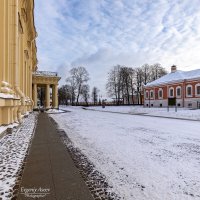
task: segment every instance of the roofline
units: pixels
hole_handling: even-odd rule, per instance
[[[144,88],[151,87],[160,86],[161,85],[172,84],[177,83],[181,83],[185,81],[191,81],[195,80],[200,79],[200,76],[198,77],[187,79],[188,78],[176,80],[174,81],[164,82],[156,84],[148,85],[144,85]]]

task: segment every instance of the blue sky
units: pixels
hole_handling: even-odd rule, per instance
[[[171,65],[176,64],[179,70],[187,70],[200,68],[200,1],[198,0],[100,0],[50,0],[46,1],[40,0],[35,0],[35,21],[38,34],[37,43],[39,64],[38,65],[39,70],[45,70],[58,71],[62,79],[59,84],[65,84],[65,80],[68,75],[68,71],[75,66],[84,66],[90,74],[90,85],[99,87],[101,92],[105,94],[105,86],[107,74],[112,66],[119,64],[125,65],[131,67],[138,67],[146,63],[150,64],[159,63],[164,67],[169,70]]]

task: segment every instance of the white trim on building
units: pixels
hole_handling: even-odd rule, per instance
[[[176,96],[177,98],[181,98],[182,96],[182,92],[181,88],[182,90],[181,86],[177,86],[176,89]],[[179,94],[178,95],[178,93],[179,93]]]
[[[199,83],[195,85],[195,95],[196,97],[200,97],[200,83]]]

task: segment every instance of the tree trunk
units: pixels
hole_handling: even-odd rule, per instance
[[[126,82],[126,89],[127,97],[128,105],[130,105],[129,93],[128,82],[127,80]]]
[[[80,93],[81,85],[79,85],[77,97],[76,104],[77,106],[79,103],[79,99]]]
[[[132,101],[133,106],[134,104],[134,94],[133,81],[131,79],[131,89]]]

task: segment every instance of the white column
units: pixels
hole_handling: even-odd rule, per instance
[[[57,110],[58,106],[58,85],[56,84],[54,85],[53,86],[53,91],[52,96],[53,94],[52,98],[53,96],[52,100],[53,98],[53,108],[56,108]]]
[[[48,83],[46,86],[46,95],[45,93],[46,104],[45,105],[46,109],[49,109],[50,107],[50,86]]]

